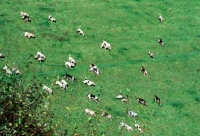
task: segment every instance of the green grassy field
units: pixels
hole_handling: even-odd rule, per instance
[[[183,1],[179,0],[175,1],[171,0],[154,0],[150,2],[147,0],[64,0],[57,1],[53,0],[11,0],[13,1],[2,0],[0,3],[0,27],[0,53],[5,54],[6,58],[0,61],[0,68],[2,68],[6,63],[8,67],[16,66],[21,70],[26,78],[25,82],[28,86],[34,77],[40,82],[52,88],[54,92],[52,97],[51,109],[54,113],[56,123],[58,123],[58,129],[56,135],[78,135],[117,136],[140,135],[138,131],[134,128],[132,132],[129,132],[124,129],[119,129],[118,126],[122,120],[129,125],[134,127],[134,123],[134,119],[127,116],[127,111],[132,110],[138,113],[138,117],[137,122],[144,131],[142,135],[147,136],[172,136],[176,135],[181,136],[197,136],[200,132],[199,126],[200,120],[199,108],[200,100],[200,83],[199,79],[200,73],[196,70],[200,68],[200,18],[198,13],[200,13],[200,2],[187,0]],[[69,87],[65,92],[54,85],[55,81],[62,78],[66,72],[76,77],[78,81],[75,83],[68,81]],[[34,55],[40,49],[47,59],[45,63],[39,63],[31,57],[29,61],[28,59],[30,55]],[[77,66],[73,69],[66,69],[64,63],[68,58],[69,53],[77,62]],[[90,62],[96,64],[103,73],[101,76],[97,76],[93,73],[88,72]],[[96,87],[90,87],[80,84],[85,76],[96,83]],[[112,50],[109,51],[99,48],[103,38],[112,45]],[[128,96],[129,104],[127,105],[119,100],[115,100],[115,96],[121,92],[124,96]],[[100,103],[91,102],[86,98],[89,93],[95,94],[101,99]],[[32,22],[27,24],[21,19],[20,10],[28,13]],[[84,113],[85,107],[96,111],[98,117],[92,118]],[[114,117],[110,122],[107,118],[101,117],[101,110],[105,110]],[[35,34],[36,39],[25,39],[23,32],[27,31]],[[144,98],[149,106],[145,107],[136,102],[136,97]],[[155,94],[160,97],[163,103],[161,106],[154,102],[153,98]],[[148,72],[149,76],[145,76],[139,71],[143,64]],[[158,35],[162,38],[165,43],[165,47],[160,46],[157,42]],[[80,25],[85,34],[84,37],[75,32]],[[47,19],[50,14],[58,21],[54,24]],[[153,60],[147,55],[150,50],[154,53],[155,59]],[[158,18],[160,12],[164,18],[164,22],[160,23]],[[28,61],[32,63],[29,68],[25,67]]]

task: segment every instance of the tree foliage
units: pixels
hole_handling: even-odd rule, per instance
[[[47,136],[54,134],[56,124],[53,124],[53,115],[51,111],[49,109],[50,100],[49,99],[49,94],[44,91],[42,91],[40,84],[36,82],[34,82],[27,87],[24,86],[25,81],[22,75],[21,77],[14,75],[10,77],[6,75],[2,75],[0,78],[0,135],[49,135]]]

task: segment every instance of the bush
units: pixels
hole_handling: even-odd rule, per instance
[[[4,75],[0,77],[0,135],[49,135],[47,136],[54,134],[55,128],[55,126],[52,121],[53,121],[53,115],[51,111],[49,109],[49,105],[50,101],[49,98],[49,94],[44,91],[42,91],[39,83],[33,82],[30,86],[26,87],[24,87],[24,81],[23,77],[24,76],[20,77],[16,75],[12,75],[11,77]]]

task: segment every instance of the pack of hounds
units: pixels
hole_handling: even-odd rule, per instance
[[[73,76],[67,73],[62,78],[62,79],[55,81],[55,85],[56,85],[62,90],[67,90],[67,89],[69,85],[66,80],[72,81],[73,82],[77,82],[77,79]],[[138,125],[135,119],[138,119],[138,114],[135,112],[131,110],[130,109],[127,113],[129,117],[133,117],[135,122],[134,126],[138,131],[139,133],[143,133],[143,131],[139,124]],[[74,58],[69,54],[68,61],[66,61],[64,65],[67,69],[71,69],[75,68],[77,64]],[[10,68],[13,70],[11,70],[5,65],[3,69],[8,76],[10,76],[14,73],[18,75],[22,75],[22,73],[18,68],[14,67]],[[98,76],[102,75],[102,72],[95,64],[91,63],[89,65],[89,72],[92,72]],[[34,59],[41,63],[46,61],[46,57],[42,52],[40,49],[34,56]],[[129,125],[121,121],[119,125],[119,129],[124,128],[129,132],[133,131],[133,128]],[[112,50],[110,43],[109,43],[103,39],[103,41],[100,45],[100,48],[108,50]],[[86,76],[82,82],[82,84],[84,84],[88,86],[88,87],[95,86],[95,82],[94,81],[90,81]],[[31,20],[29,16],[26,12],[20,12],[21,17],[26,23],[31,22]],[[88,94],[87,96],[90,102],[91,101],[95,101],[96,103],[101,102],[99,98],[93,94]],[[120,100],[123,104],[124,103],[128,104],[129,102],[128,98],[125,98],[121,93],[115,97]],[[112,114],[108,114],[105,110],[101,110],[101,117],[105,117],[109,119],[109,120],[113,120]],[[92,109],[85,108],[85,114],[87,114],[93,117],[97,116],[95,111],[91,110]],[[41,84],[43,90],[49,93],[49,94],[53,94],[53,90],[47,86],[43,84]],[[35,34],[28,32],[24,32],[24,36],[29,39],[35,38]],[[142,104],[143,106],[147,106],[147,102],[144,99],[140,98],[136,98],[136,102]],[[86,36],[81,28],[81,26],[80,25],[76,31],[79,35],[84,36]],[[146,70],[143,65],[140,70],[144,75],[144,76],[148,76],[147,70]],[[155,95],[154,96],[154,101],[161,105],[162,103],[159,97]],[[158,42],[163,48],[165,44],[162,39],[158,36]],[[48,20],[54,23],[56,23],[56,19],[49,15]],[[158,18],[161,23],[163,23],[164,19],[160,13]],[[149,51],[148,54],[154,61],[154,56],[153,52]],[[4,54],[0,54],[0,60],[5,58]]]

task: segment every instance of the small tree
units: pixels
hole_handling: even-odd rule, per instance
[[[26,87],[24,85],[24,81],[23,77],[24,76],[20,77],[16,75],[12,75],[11,77],[4,75],[0,77],[0,135],[29,135],[48,136],[53,135],[55,130],[55,126],[52,121],[53,119],[53,115],[51,111],[49,109],[49,94],[44,91],[42,91],[39,83],[33,82],[30,86]]]

